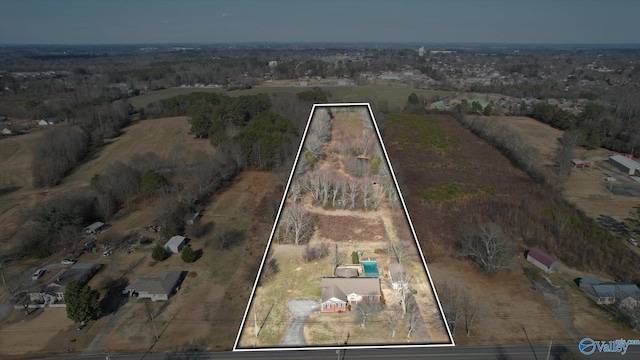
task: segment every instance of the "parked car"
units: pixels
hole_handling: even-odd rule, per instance
[[[43,269],[37,269],[32,276],[32,280],[37,280],[44,274],[45,270]]]
[[[617,181],[617,178],[615,177],[610,177],[612,176],[605,178],[605,181],[611,182],[613,181]]]
[[[74,259],[64,259],[61,263],[61,264],[66,265],[72,265],[77,261]]]
[[[631,237],[626,240],[631,244],[635,246],[639,246],[638,241],[634,238]]]

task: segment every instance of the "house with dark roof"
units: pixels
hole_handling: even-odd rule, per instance
[[[558,260],[538,249],[531,249],[526,252],[525,256],[527,260],[546,272],[549,273],[556,271],[559,264]]]
[[[578,286],[595,302],[600,305],[606,305],[613,304],[617,302],[627,303],[629,307],[637,306],[638,301],[640,301],[640,290],[636,284],[624,282],[600,282],[592,278],[588,277],[577,280]]]
[[[76,263],[68,269],[65,269],[56,274],[52,281],[45,286],[40,288],[36,291],[30,292],[30,300],[38,302],[52,303],[56,301],[63,301],[66,290],[66,286],[72,281],[76,280],[82,283],[86,283],[102,268],[103,264],[95,263]]]
[[[175,290],[182,279],[182,271],[177,271],[165,270],[158,276],[138,276],[125,288],[125,292],[132,296],[138,296],[141,298],[148,298],[154,301],[166,301]]]
[[[379,278],[375,277],[353,277],[349,278],[337,277],[324,277],[321,279],[322,293],[322,312],[343,312],[350,311],[351,307],[363,301],[378,303],[382,302],[382,296]]]

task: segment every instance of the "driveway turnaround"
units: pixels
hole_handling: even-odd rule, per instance
[[[283,339],[280,344],[280,346],[301,346],[306,345],[304,334],[304,326],[308,318],[312,312],[320,310],[320,302],[316,300],[289,300],[287,304],[287,308],[292,317],[291,322]]]

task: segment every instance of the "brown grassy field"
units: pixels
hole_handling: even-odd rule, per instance
[[[640,202],[638,198],[616,195],[609,191],[604,178],[608,176],[597,168],[601,162],[606,160],[611,153],[609,150],[603,149],[588,150],[582,147],[577,147],[573,154],[574,158],[579,159],[591,164],[596,168],[589,169],[573,169],[570,176],[563,183],[563,195],[573,204],[591,218],[596,219],[602,214],[610,216],[619,221],[625,220],[632,208]],[[560,145],[558,138],[562,137],[563,132],[548,125],[529,117],[511,116],[494,116],[490,118],[501,124],[506,125],[509,130],[521,136],[526,143],[539,150],[542,156],[541,163],[548,171],[553,171],[552,167],[555,154]]]
[[[194,264],[184,264],[178,254],[159,264],[150,258],[151,245],[141,246],[131,254],[115,251],[111,257],[102,257],[100,253],[81,255],[79,262],[104,262],[104,267],[88,285],[104,293],[107,280],[123,276],[130,281],[135,275],[157,275],[164,269],[184,270],[189,272],[178,293],[166,303],[150,303],[133,299],[113,316],[108,314],[81,331],[67,318],[65,309],[52,309],[32,310],[30,316],[16,310],[0,324],[0,357],[12,356],[25,357],[49,354],[79,354],[86,348],[91,352],[109,347],[113,351],[145,351],[150,348],[153,338],[148,315],[149,309],[156,313],[156,322],[161,333],[160,341],[154,345],[154,351],[171,351],[185,346],[212,349],[229,349],[232,345],[259,259],[268,238],[269,221],[266,209],[267,197],[276,192],[277,176],[272,173],[256,171],[241,172],[232,183],[213,196],[202,212],[202,223],[214,222],[213,231],[200,238],[192,239],[191,246],[204,254]],[[3,157],[2,169],[11,169],[11,180],[4,174],[2,179],[21,188],[11,193],[2,195],[2,212],[0,216],[3,225],[9,225],[18,208],[29,207],[47,197],[87,186],[92,176],[103,171],[114,161],[127,161],[132,155],[151,151],[170,160],[187,162],[196,152],[211,156],[216,153],[208,141],[195,139],[188,133],[189,125],[185,117],[139,121],[124,129],[121,136],[110,141],[96,153],[77,167],[60,185],[52,189],[34,190],[30,184],[30,148],[41,134],[41,130],[22,136],[0,141],[0,150],[8,156]],[[133,229],[155,239],[159,235],[140,230],[158,216],[157,201],[136,202],[114,217],[108,232],[100,236],[123,236]],[[18,280],[38,267],[59,261],[62,256],[55,255],[45,260],[29,260],[4,266],[5,276]],[[246,239],[228,249],[222,251],[214,240],[217,231],[224,228],[242,230]],[[225,299],[240,299],[230,310]],[[1,286],[0,301],[8,298]],[[4,237],[10,233],[0,230]]]
[[[555,334],[554,339],[570,339],[541,295],[530,288],[531,284],[523,272],[522,251],[528,248],[522,241],[520,229],[538,224],[540,219],[533,214],[521,218],[518,214],[525,203],[531,205],[551,199],[523,172],[515,167],[495,149],[469,132],[453,119],[446,117],[424,118],[417,120],[390,117],[382,133],[410,214],[432,275],[436,283],[447,282],[465,288],[473,299],[477,299],[481,309],[476,326],[468,337],[461,331],[455,331],[456,344],[470,344],[520,343],[526,341],[521,326],[525,326],[529,337],[536,342],[548,342],[550,323]],[[476,266],[461,260],[456,250],[459,239],[478,222],[510,222],[518,216],[517,229],[512,234],[516,248],[511,271],[491,277],[480,275]],[[579,298],[580,294],[574,285],[570,292],[575,327],[587,334],[608,334],[608,339],[628,334],[625,328],[612,324],[604,311]],[[608,278],[602,269],[590,272],[597,278]],[[538,141],[539,146],[551,146],[554,141]],[[569,288],[566,279],[572,275],[565,275],[560,285]],[[588,328],[600,322],[604,325],[598,330]],[[449,137],[449,143],[441,144],[437,139]],[[453,196],[450,192],[464,193],[466,196]],[[533,244],[542,244],[541,240],[534,237]],[[473,189],[491,189],[492,191],[470,191]],[[538,232],[537,237],[548,237],[542,232]],[[444,185],[452,183],[457,185],[451,188]],[[528,126],[537,126],[520,119]],[[440,134],[436,139],[430,134]],[[499,211],[503,207],[510,210]]]

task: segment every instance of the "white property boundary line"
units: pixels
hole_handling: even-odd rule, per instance
[[[233,351],[244,352],[294,350],[322,350],[363,349],[382,349],[420,347],[447,347],[456,346],[443,311],[441,303],[437,294],[413,225],[389,158],[376,121],[369,103],[332,103],[330,104],[314,104],[308,119],[292,168],[271,232],[249,300],[234,344]],[[392,344],[342,346],[315,346],[287,347],[253,348],[238,348],[239,341],[246,322],[247,316],[253,300],[255,293],[273,238],[288,192],[289,188],[298,164],[300,154],[303,148],[308,131],[316,108],[321,108],[342,107],[367,107],[370,117],[372,121],[377,135],[378,141],[384,154],[389,171],[392,177],[416,245],[424,268],[428,277],[432,292],[435,298],[451,343],[447,344]]]

